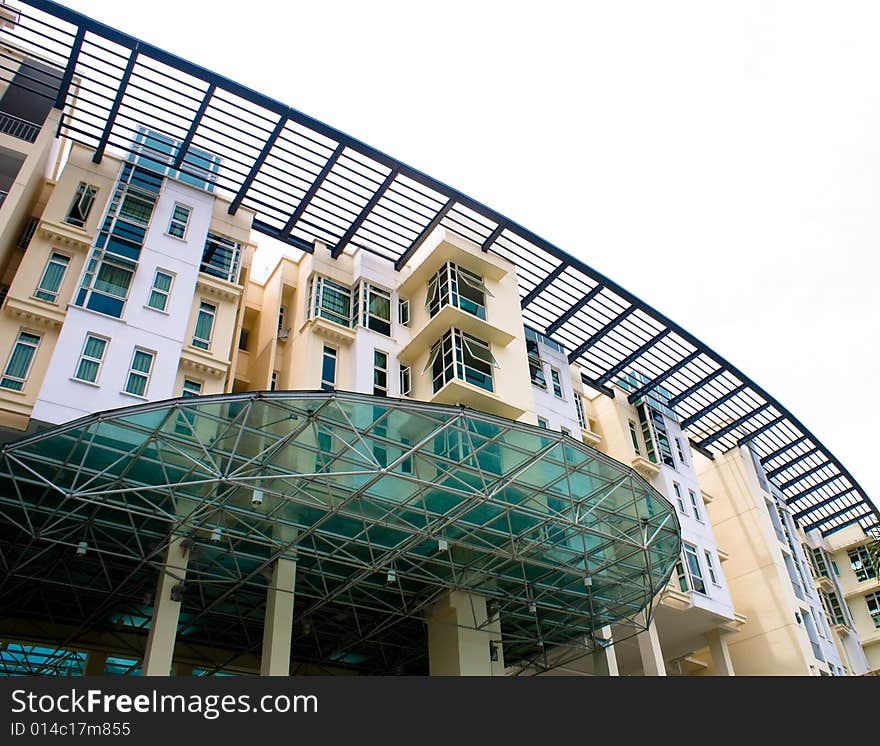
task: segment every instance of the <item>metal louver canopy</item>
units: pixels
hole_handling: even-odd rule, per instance
[[[55,104],[65,109],[59,133],[94,148],[98,160],[107,148],[129,152],[139,125],[161,134],[171,142],[170,167],[203,179],[193,154],[212,153],[223,160],[215,179],[215,190],[230,198],[232,212],[243,206],[256,211],[255,230],[308,252],[316,239],[327,243],[336,257],[350,244],[384,257],[400,270],[432,230],[441,226],[516,264],[525,323],[570,350],[569,360],[582,366],[585,383],[611,395],[611,385],[627,374],[638,376],[631,402],[663,387],[665,400],[686,424],[693,444],[708,454],[750,444],[801,524],[828,533],[856,523],[867,529],[878,524],[878,510],[848,470],[791,412],[729,362],[659,312],[589,266],[488,207],[353,138],[268,97],[48,0],[20,0],[21,16],[15,29],[3,29],[0,40],[32,51],[34,56],[59,70],[60,91]],[[9,80],[15,65],[6,63],[0,73]]]

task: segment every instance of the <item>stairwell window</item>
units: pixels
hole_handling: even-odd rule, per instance
[[[98,378],[108,342],[105,338],[92,334],[87,334],[74,376],[76,380],[88,383],[96,383]]]
[[[170,292],[174,277],[172,273],[167,272],[163,270],[157,270],[155,274],[148,302],[148,307],[162,312],[167,310],[168,301],[170,296]]]
[[[40,280],[37,288],[34,293],[34,297],[52,303],[56,302],[60,288],[69,266],[70,258],[57,252],[52,252]]]
[[[315,275],[309,282],[309,318],[314,319],[319,317],[349,328],[352,324],[351,289],[320,275]]]
[[[76,192],[65,219],[66,223],[82,228],[85,224],[88,218],[93,205],[97,191],[96,187],[80,182],[77,188]]]
[[[216,316],[216,308],[214,305],[201,301],[193,335],[192,346],[205,350],[209,350]]]
[[[426,304],[430,317],[433,318],[446,305],[451,305],[484,320],[486,319],[486,297],[492,295],[483,282],[482,277],[452,262],[448,262],[429,280]]]
[[[432,346],[424,372],[431,370],[434,394],[455,378],[488,391],[494,391],[493,368],[500,367],[492,354],[488,343],[456,328],[452,328]]]
[[[176,202],[174,207],[167,231],[168,235],[181,239],[185,238],[188,223],[191,213],[191,208],[184,206]]]
[[[139,348],[135,348],[132,360],[125,384],[124,392],[128,394],[140,397],[145,397],[147,391],[152,370],[155,358],[155,352],[150,351]]]
[[[0,380],[0,387],[16,391],[21,391],[26,383],[29,373],[41,339],[39,335],[24,331],[20,331],[6,365],[3,376]]]

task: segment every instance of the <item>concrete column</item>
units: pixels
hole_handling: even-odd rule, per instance
[[[644,672],[645,676],[666,676],[666,670],[655,622],[652,618],[646,630],[637,635],[638,644]]]
[[[83,673],[84,676],[96,676],[103,675],[105,671],[106,662],[108,654],[102,651],[88,651]]]
[[[485,597],[460,591],[450,591],[435,604],[425,617],[428,629],[429,671],[431,676],[504,676],[504,664],[502,647],[500,617],[496,614],[491,620],[488,616]]]
[[[593,655],[594,675],[601,676],[619,676],[619,671],[610,626],[606,626],[597,632],[596,636],[596,640],[598,647],[596,651]]]
[[[152,621],[146,647],[142,672],[144,676],[170,676],[181,605],[181,601],[171,598],[173,588],[184,581],[189,557],[188,542],[183,536],[172,536],[169,545],[165,564],[160,575],[154,601]]]
[[[708,644],[711,656],[713,667],[712,674],[718,676],[733,676],[735,675],[726,639],[722,635],[719,629],[715,628],[706,633],[705,637]]]
[[[289,676],[290,670],[291,644],[293,628],[293,615],[296,572],[296,559],[281,557],[275,561],[271,579],[267,593],[267,602],[264,627],[260,676]]]

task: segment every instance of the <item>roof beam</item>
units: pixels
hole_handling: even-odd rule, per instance
[[[546,327],[545,332],[548,336],[554,333],[579,311],[588,304],[604,289],[604,285],[597,283],[593,288],[554,321]]]
[[[772,406],[768,403],[757,408],[735,420],[720,430],[710,436],[699,441],[698,445],[702,448],[706,448],[713,443],[731,432],[742,425],[750,419]]]
[[[847,477],[842,473],[827,478],[792,497],[786,499],[786,504],[788,505],[792,504],[840,479],[844,479]]]
[[[119,87],[115,98],[108,115],[103,132],[92,158],[93,163],[99,164],[102,160],[113,127],[117,116],[130,79],[138,58],[139,52],[139,45],[136,44],[130,54],[124,71],[119,83]]]
[[[493,231],[481,245],[481,250],[486,253],[499,237],[506,227],[504,223],[498,223]]]
[[[686,428],[734,397],[743,391],[748,388],[747,384],[741,384],[720,397],[716,399],[709,404],[688,417],[681,422],[681,427]]]
[[[346,232],[333,249],[330,256],[335,259],[339,257],[357,232],[372,210],[376,206],[399,173],[399,169],[393,168],[388,174],[363,208],[357,217],[351,224]]]
[[[311,243],[300,238],[288,235],[283,235],[280,230],[260,220],[255,218],[252,224],[253,229],[257,231],[309,253],[314,253],[314,245]]]
[[[737,444],[737,448],[745,445],[768,430],[785,421],[786,419],[784,416],[780,415],[753,431],[738,439]]]
[[[692,362],[703,353],[701,350],[696,350],[689,355],[667,370],[655,377],[628,396],[629,403],[633,404],[645,395],[661,384],[667,379]]]
[[[766,464],[766,463],[775,459],[809,439],[809,437],[805,435],[800,437],[784,446],[781,447],[760,459],[762,465]]]
[[[797,520],[814,512],[849,494],[857,491],[855,487],[851,487],[841,491],[828,498],[826,498],[817,503],[797,512],[792,515],[793,519]],[[859,503],[853,503],[853,505],[857,505]]]
[[[833,466],[833,463],[829,459],[819,465],[814,467],[792,479],[782,484],[778,485],[780,490],[785,490],[814,474],[829,466]]]
[[[521,299],[520,305],[523,309],[529,304],[557,278],[561,275],[568,265],[563,263],[554,268],[549,274]]]
[[[851,525],[860,521],[865,518],[868,518],[872,516],[877,517],[873,510],[856,516],[843,523],[821,532],[823,537],[826,537]]]
[[[194,138],[196,132],[216,90],[216,85],[211,83],[208,88],[191,123],[190,127],[182,143],[179,147],[173,162],[172,166],[176,171],[180,169],[188,152]]]
[[[819,526],[842,516],[854,510],[856,510],[862,505],[859,503],[855,503],[832,513],[827,516],[824,516],[815,521],[810,525],[814,526]],[[860,517],[867,517],[870,513],[868,513]]]
[[[796,458],[766,473],[767,478],[772,479],[780,474],[813,455],[820,452],[819,448],[814,447],[810,450],[800,455]]]
[[[281,236],[288,237],[294,228],[296,223],[301,217],[337,162],[346,147],[341,142],[334,150],[319,173],[315,178],[312,183],[287,221],[280,233]]]
[[[665,328],[660,332],[639,347],[597,379],[598,383],[603,384],[607,382],[658,343],[671,333],[671,329]]]
[[[667,406],[674,407],[704,386],[717,378],[725,372],[725,368],[722,366],[670,399]]]
[[[630,305],[621,313],[607,323],[600,329],[568,355],[568,359],[569,363],[575,362],[585,351],[591,347],[624,321],[638,309],[635,305]]]
[[[73,43],[71,49],[70,54],[59,88],[54,105],[55,108],[62,109],[65,105],[67,97],[84,39],[85,29],[83,26],[79,26]]]
[[[266,141],[259,155],[254,162],[248,174],[230,205],[228,209],[228,214],[234,215],[240,206],[248,190],[252,184],[269,153],[283,130],[288,121],[288,116],[285,114],[280,117],[273,130]]]
[[[419,235],[401,256],[395,261],[395,270],[400,271],[430,234],[438,227],[443,219],[455,204],[455,200],[450,197],[443,206],[426,226]]]

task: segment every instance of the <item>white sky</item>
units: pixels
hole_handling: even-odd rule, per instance
[[[822,439],[872,496],[880,495],[876,437],[877,416],[862,390],[878,379],[878,234],[880,230],[880,4],[868,2],[576,2],[391,2],[150,0],[149,8],[116,0],[65,0],[65,4],[291,105],[469,194],[587,262],[692,332],[774,395]]]

